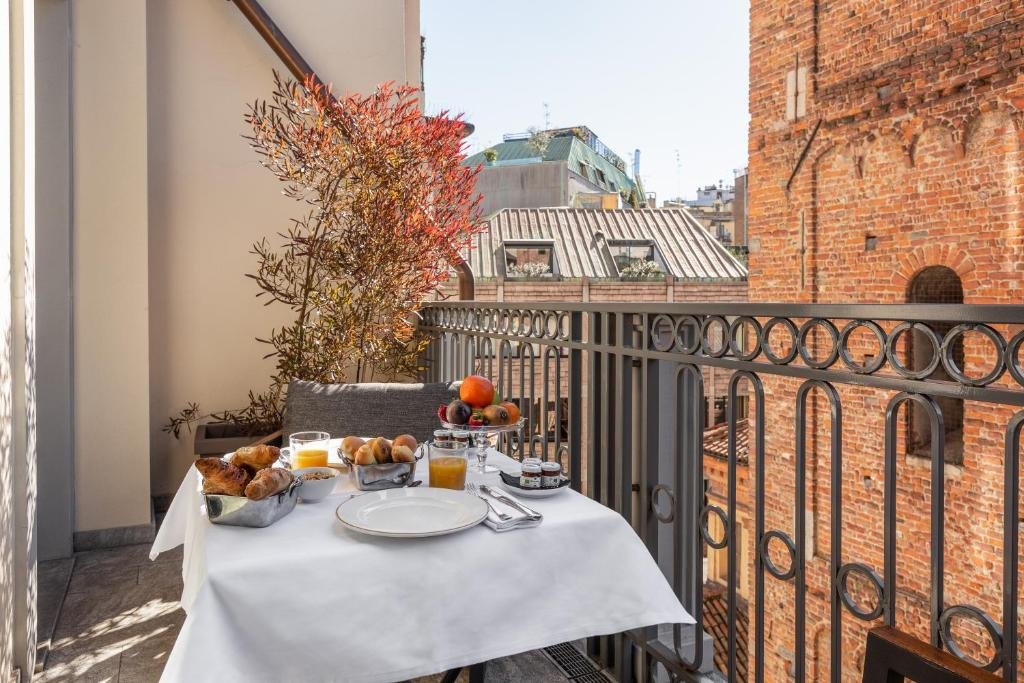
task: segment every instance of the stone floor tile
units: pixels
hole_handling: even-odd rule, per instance
[[[93,652],[87,651],[72,653],[56,648],[50,653],[47,665],[44,671],[32,679],[34,683],[116,683],[119,673],[120,653],[101,650]]]
[[[81,552],[75,554],[76,570],[105,569],[132,566],[138,566],[149,562],[150,544],[137,544],[121,547],[100,549]]]
[[[43,561],[38,564],[37,636],[37,651],[36,668],[37,672],[43,670],[48,656],[52,637],[56,628],[61,608],[72,574],[74,558],[62,558],[60,559]]]
[[[143,565],[138,568],[139,575],[138,580],[139,585],[149,586],[155,588],[162,588],[171,587],[176,588],[179,595],[183,587],[181,563],[154,562],[149,565]]]
[[[116,567],[99,567],[91,569],[81,569],[74,571],[67,589],[68,594],[88,592],[96,592],[110,595],[138,585],[139,567],[132,565]]]

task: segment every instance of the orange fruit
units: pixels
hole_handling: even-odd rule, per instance
[[[460,387],[460,399],[474,408],[484,408],[492,403],[494,396],[494,387],[490,380],[480,375],[470,375],[464,378]]]
[[[510,401],[505,401],[498,404],[504,408],[508,414],[508,424],[514,424],[521,418],[521,412],[518,406],[514,403]]]

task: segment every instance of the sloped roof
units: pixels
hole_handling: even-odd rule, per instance
[[[535,209],[502,209],[488,218],[485,230],[477,235],[468,259],[475,278],[505,276],[502,243],[545,239],[553,242],[557,274],[563,278],[617,278],[618,274],[609,256],[606,244],[610,241],[648,240],[654,244],[669,274],[680,279],[742,279],[747,277],[747,269],[738,261],[683,208],[599,210],[556,207]]]
[[[615,182],[617,190],[624,190],[628,192],[636,188],[634,181],[626,174],[574,135],[567,134],[552,137],[543,156],[538,155],[536,150],[529,145],[527,140],[510,140],[491,147],[497,154],[495,161],[496,165],[548,161],[566,161],[573,173],[579,173],[579,162],[584,162],[593,168],[601,170],[606,178]],[[487,163],[482,151],[467,158],[462,164],[473,167]],[[591,182],[596,183],[596,179],[590,178]]]

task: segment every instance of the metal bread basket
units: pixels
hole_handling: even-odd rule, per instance
[[[364,491],[375,491],[408,486],[414,479],[417,462],[423,457],[423,448],[418,445],[414,462],[388,463],[369,465],[358,465],[346,456],[342,455],[342,459],[348,467],[351,480],[357,489]]]
[[[252,500],[242,496],[233,496],[218,494],[204,494],[208,519],[215,524],[260,528],[269,526],[290,513],[295,507],[298,500],[298,490],[304,481],[301,477],[297,477],[285,490],[261,500]]]

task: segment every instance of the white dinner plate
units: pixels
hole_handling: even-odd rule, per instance
[[[409,538],[436,536],[453,533],[475,526],[486,518],[488,510],[487,504],[481,499],[465,492],[439,488],[420,487],[390,489],[354,496],[337,507],[336,516],[343,525],[357,532],[379,536]]]

